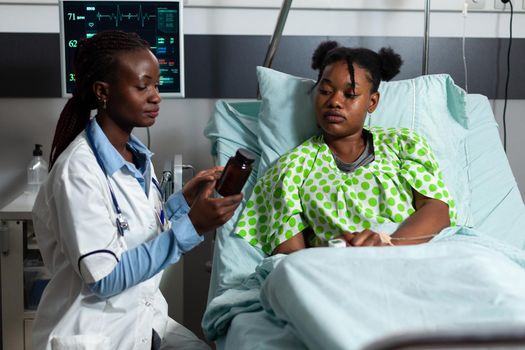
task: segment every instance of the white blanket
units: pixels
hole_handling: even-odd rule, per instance
[[[282,260],[264,282],[260,297],[264,309],[274,317],[276,323],[294,326],[289,328],[310,349],[358,349],[374,340],[392,334],[401,332],[480,327],[492,327],[525,322],[525,252],[490,239],[478,236],[472,230],[462,229],[456,235],[448,236],[446,232],[429,244],[401,247],[356,248],[329,248],[309,249],[295,253]]]

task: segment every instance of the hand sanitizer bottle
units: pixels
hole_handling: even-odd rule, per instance
[[[27,191],[31,193],[37,193],[41,184],[46,180],[48,173],[48,164],[42,156],[42,145],[38,144],[35,144],[35,148],[33,151],[33,157],[29,165],[27,170],[28,182]]]

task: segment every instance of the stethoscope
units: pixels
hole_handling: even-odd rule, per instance
[[[108,186],[116,214],[116,225],[120,236],[124,236],[124,231],[129,230],[129,224],[123,214],[116,197],[107,173],[98,153],[93,146],[94,143],[92,137],[86,128],[86,134],[88,141],[88,143],[91,148],[100,167],[105,175]],[[152,181],[158,191],[160,195],[160,201],[163,202],[163,193],[161,189],[160,185],[156,179],[152,175]],[[163,227],[165,219],[164,214],[163,204],[162,202],[159,217],[159,221]]]

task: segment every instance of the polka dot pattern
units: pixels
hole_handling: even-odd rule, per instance
[[[314,242],[320,244],[339,235],[343,231],[353,232],[367,229],[386,222],[400,223],[415,211],[412,205],[414,190],[428,197],[444,201],[448,204],[452,225],[455,221],[455,205],[444,183],[435,158],[427,142],[419,135],[408,129],[395,129],[371,128],[375,158],[373,162],[350,173],[343,172],[338,169],[329,147],[324,142],[322,136],[315,136],[279,159],[257,183],[234,232],[269,255],[280,244],[308,227],[312,228],[315,234]]]

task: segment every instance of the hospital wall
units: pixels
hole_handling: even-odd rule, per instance
[[[154,165],[159,176],[165,164],[174,154],[182,154],[184,163],[192,164],[198,171],[212,165],[208,141],[203,135],[203,130],[213,110],[215,101],[220,98],[235,99],[254,98],[256,91],[255,65],[261,65],[279,10],[269,7],[220,7],[208,6],[212,1],[196,1],[195,7],[190,0],[185,12],[187,97],[183,99],[164,99],[157,123],[151,129],[151,148],[155,154]],[[0,205],[14,197],[24,184],[26,168],[34,143],[42,143],[47,157],[57,119],[65,100],[60,97],[58,39],[58,6],[54,1],[36,0],[32,2],[0,1],[0,133]],[[314,73],[309,68],[310,54],[318,43],[330,37],[349,45],[367,46],[376,49],[387,44],[400,52],[406,62],[398,78],[413,78],[421,73],[423,14],[420,9],[349,9],[325,10],[311,8],[291,10],[274,68],[290,73],[314,78]],[[503,98],[509,17],[508,13],[483,12],[468,14],[466,25],[469,92],[486,94],[491,100],[498,124],[502,125]],[[525,164],[523,158],[525,123],[525,71],[523,64],[525,53],[525,16],[522,12],[515,15],[513,32],[512,73],[507,111],[508,156],[521,192],[525,195]],[[464,20],[459,11],[462,1],[458,0],[458,11],[439,9],[432,13],[430,25],[430,73],[450,73],[460,86],[464,86],[464,78],[461,47]],[[200,321],[206,298],[209,275],[204,266],[211,254],[211,236],[206,243],[184,257],[184,313],[176,317],[200,336]],[[146,141],[145,130],[136,130],[136,135]]]

